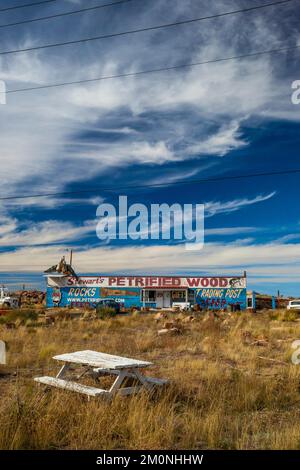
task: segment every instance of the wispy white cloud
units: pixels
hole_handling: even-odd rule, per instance
[[[205,208],[207,216],[212,216],[223,213],[229,213],[234,212],[248,206],[262,202],[266,201],[272,198],[276,195],[276,190],[266,195],[259,195],[253,198],[247,198],[237,199],[225,202],[209,202],[205,203]]]
[[[7,207],[3,207],[0,217],[0,246],[4,247],[45,245],[54,243],[67,242],[82,239],[88,235],[96,234],[97,220],[88,220],[79,225],[68,221],[47,220],[40,222],[35,222],[31,220],[22,221],[8,215]],[[275,192],[264,196],[260,195],[250,199],[245,198],[222,202],[223,201],[205,203],[206,215],[210,217],[239,210],[247,206],[262,202],[267,200],[274,196]],[[45,203],[48,209],[58,206],[59,201],[62,205],[71,204],[80,204],[84,202],[96,206],[105,201],[101,198],[94,197],[86,199],[54,199],[43,198],[24,200],[28,205],[37,204],[42,205]],[[220,227],[205,230],[205,236],[219,235],[220,236],[254,233],[260,230],[254,227]],[[181,218],[177,218],[170,221],[164,221],[163,225],[159,224],[155,226],[152,224],[152,233],[159,233],[170,224],[174,229],[174,224],[177,226],[183,223]],[[116,224],[121,220],[117,215],[113,218],[112,222]],[[18,206],[18,200],[13,202]],[[116,214],[119,212],[116,206]],[[153,222],[149,218],[149,224]],[[190,216],[194,217],[192,211]]]
[[[46,245],[56,243],[67,243],[71,241],[82,240],[88,235],[95,233],[96,227],[96,221],[86,221],[81,225],[76,226],[76,225],[70,222],[64,222],[53,220],[49,220],[42,222],[22,224],[17,223],[16,219],[5,218],[7,219],[0,221],[0,247],[29,246]]]
[[[258,244],[241,240],[233,243],[207,243],[204,248],[198,252],[188,252],[181,245],[169,246],[144,246],[140,245],[121,248],[104,247],[88,248],[77,248],[74,255],[74,266],[78,272],[111,273],[136,273],[179,274],[184,273],[220,275],[239,274],[246,269],[249,276],[259,280],[259,282],[295,282],[300,279],[299,273],[300,243],[289,244],[279,243],[270,243]],[[25,270],[38,272],[54,264],[66,251],[68,247],[64,245],[57,246],[37,247],[23,247],[9,253],[0,253],[0,270],[10,272],[21,272]]]
[[[205,235],[216,236],[236,235],[238,234],[255,233],[259,232],[263,229],[259,227],[222,227],[220,228],[215,228],[205,229]]]
[[[226,125],[222,126],[218,132],[211,136],[206,139],[187,147],[185,150],[185,154],[196,155],[216,155],[222,157],[229,153],[230,151],[238,149],[247,145],[247,142],[243,139],[242,134],[240,130],[240,122],[234,121]]]
[[[214,64],[163,74],[153,74],[125,79],[105,81],[89,85],[9,95],[7,105],[1,107],[0,120],[1,132],[0,137],[2,188],[3,193],[24,192],[29,186],[33,190],[60,190],[70,183],[79,182],[104,173],[110,168],[143,164],[157,165],[207,156],[223,156],[248,144],[241,130],[243,119],[268,113],[268,117],[281,116],[285,119],[299,119],[299,114],[286,98],[286,84],[276,66],[284,55],[276,56],[276,65],[271,56],[256,58],[254,68],[252,59]],[[201,27],[180,28],[180,34],[163,32],[133,36],[122,42],[104,41],[74,48],[61,48],[58,54],[49,51],[9,56],[0,60],[1,78],[7,81],[8,88],[64,81],[141,70],[154,67],[240,54],[242,42],[244,50],[260,50],[263,43],[265,49],[281,41],[282,33],[280,25],[274,30],[271,12],[266,11],[262,14],[234,16],[222,21],[201,23]],[[77,35],[85,35],[86,24],[91,29],[114,30],[123,29],[128,26],[159,23],[166,12],[170,14],[169,8],[164,1],[158,0],[136,9],[134,17],[123,9],[122,20],[110,10],[78,24]],[[41,37],[50,42],[61,32],[59,26],[47,29],[42,25],[36,25],[36,34],[22,33],[18,36],[6,35],[5,48],[38,44]],[[199,16],[199,5],[189,0],[183,2],[175,0],[172,4],[172,17]],[[80,140],[85,129],[102,130],[107,128],[112,135],[118,133],[124,137],[120,141],[99,139],[94,136]],[[224,2],[204,2],[206,14],[224,10]],[[138,117],[145,125],[136,132],[132,124]],[[298,34],[291,29],[289,41],[292,45],[298,39]],[[64,34],[73,34],[71,27],[64,26]],[[288,9],[280,11],[288,18]],[[155,48],[155,54],[145,53]]]

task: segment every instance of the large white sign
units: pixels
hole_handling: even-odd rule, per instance
[[[109,287],[113,288],[130,287],[145,288],[149,289],[162,288],[176,289],[181,288],[231,288],[246,288],[246,277],[196,277],[152,276],[92,276],[75,278],[77,277],[65,277],[59,278],[48,276],[48,287],[70,287],[74,286],[97,287]]]

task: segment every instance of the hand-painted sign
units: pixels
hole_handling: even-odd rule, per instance
[[[196,301],[202,308],[221,309],[226,308],[231,305],[237,306],[241,309],[246,308],[246,289],[242,288],[235,288],[215,289],[198,289],[196,292]]]
[[[109,298],[114,300],[121,304],[125,304],[125,299],[128,306],[140,304],[140,293],[139,289],[132,290],[128,292],[119,290],[118,291],[111,289],[104,289],[97,287],[90,288],[86,287],[64,287],[60,288],[54,287],[55,288],[48,287],[47,292],[47,307],[70,306],[88,306],[95,307],[100,300],[104,298]]]
[[[196,277],[152,276],[123,276],[79,277],[81,278],[69,277],[57,278],[49,276],[48,279],[48,286],[53,287],[79,286],[92,287],[109,287],[113,288],[124,287],[129,287],[154,289],[157,288],[161,289],[192,288],[246,288],[246,278],[242,277]]]
[[[246,277],[192,277],[158,276],[89,276],[76,278],[71,276],[59,277],[53,277],[49,274],[48,278],[47,297],[47,306],[82,306],[87,305],[94,306],[103,298],[112,298],[126,307],[141,307],[145,306],[158,307],[170,307],[177,299],[188,299],[191,304],[197,303],[204,308],[225,308],[229,305],[239,305],[241,309],[246,308]],[[160,301],[166,298],[167,305]]]

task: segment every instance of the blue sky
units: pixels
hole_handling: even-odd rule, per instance
[[[81,273],[149,273],[235,275],[248,271],[248,287],[258,291],[299,296],[300,249],[299,174],[194,184],[190,181],[197,179],[298,168],[300,141],[300,107],[291,103],[291,83],[299,78],[300,51],[296,51],[201,66],[183,70],[107,81],[91,84],[8,95],[7,104],[0,107],[1,196],[82,190],[103,186],[119,187],[186,180],[186,185],[109,192],[93,191],[85,194],[21,200],[0,201],[0,281],[15,288],[23,284],[34,287],[43,285],[41,271],[57,262],[58,258],[73,247],[75,269]],[[162,30],[83,44],[0,57],[0,77],[10,89],[117,74],[236,55],[300,43],[299,24],[299,6],[296,1],[288,5]],[[129,3],[75,16],[0,30],[1,51],[144,27],[223,12],[264,2],[189,0],[136,0]],[[133,241],[102,244],[96,235],[96,209],[100,202],[116,202],[119,194],[128,195],[130,202],[155,203],[202,203],[206,205],[204,250],[188,253],[180,243]],[[107,2],[59,0],[48,5],[1,13],[0,24],[52,14]],[[1,9],[13,2],[0,1]]]

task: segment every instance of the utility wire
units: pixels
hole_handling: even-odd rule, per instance
[[[0,197],[0,201],[19,200],[48,197],[73,195],[90,193],[99,191],[108,192],[113,192],[123,190],[140,189],[144,189],[160,187],[183,185],[197,184],[233,180],[261,177],[285,175],[292,174],[296,174],[300,173],[300,168],[296,168],[296,169],[267,172],[242,174],[243,175],[233,175],[221,176],[199,179],[194,179],[172,182],[135,185],[112,187],[96,187],[84,190],[78,190],[62,192],[58,192],[39,194],[34,194],[22,196],[4,196]]]
[[[111,6],[123,4],[131,2],[136,0],[120,0],[113,3],[108,3],[80,9],[66,12],[64,13],[57,14],[46,16],[30,19],[20,21],[12,23],[2,24],[0,24],[0,28],[4,28],[16,26],[35,22],[39,22],[41,21],[54,19],[71,15],[87,12],[104,8]],[[50,0],[53,1],[57,1],[55,0]]]
[[[260,56],[267,54],[286,52],[298,49],[300,48],[300,44],[296,44],[295,46],[276,48],[268,50],[255,52],[222,58],[218,58],[204,61],[176,65],[168,67],[164,67],[135,72],[126,73],[80,80],[74,81],[56,83],[24,88],[14,89],[0,92],[0,93],[9,94],[52,88],[96,82],[113,79],[124,78],[138,76],[166,71],[170,71],[185,68],[189,68],[202,65],[222,62]]]
[[[208,16],[197,18],[158,25],[150,27],[129,30],[117,33],[112,33],[104,35],[85,38],[76,40],[53,43],[25,48],[5,51],[0,51],[0,55],[6,55],[39,50],[71,45],[116,37],[124,36],[134,34],[150,31],[159,30],[172,27],[189,24],[206,20],[218,18],[236,14],[245,13],[273,6],[287,4],[298,0],[282,0],[279,1],[257,6],[246,8]]]
[[[46,0],[38,2],[25,4],[9,7],[4,8],[0,9],[0,12],[4,12],[13,10],[18,9],[29,7],[38,6],[44,4],[56,2],[58,0]]]

